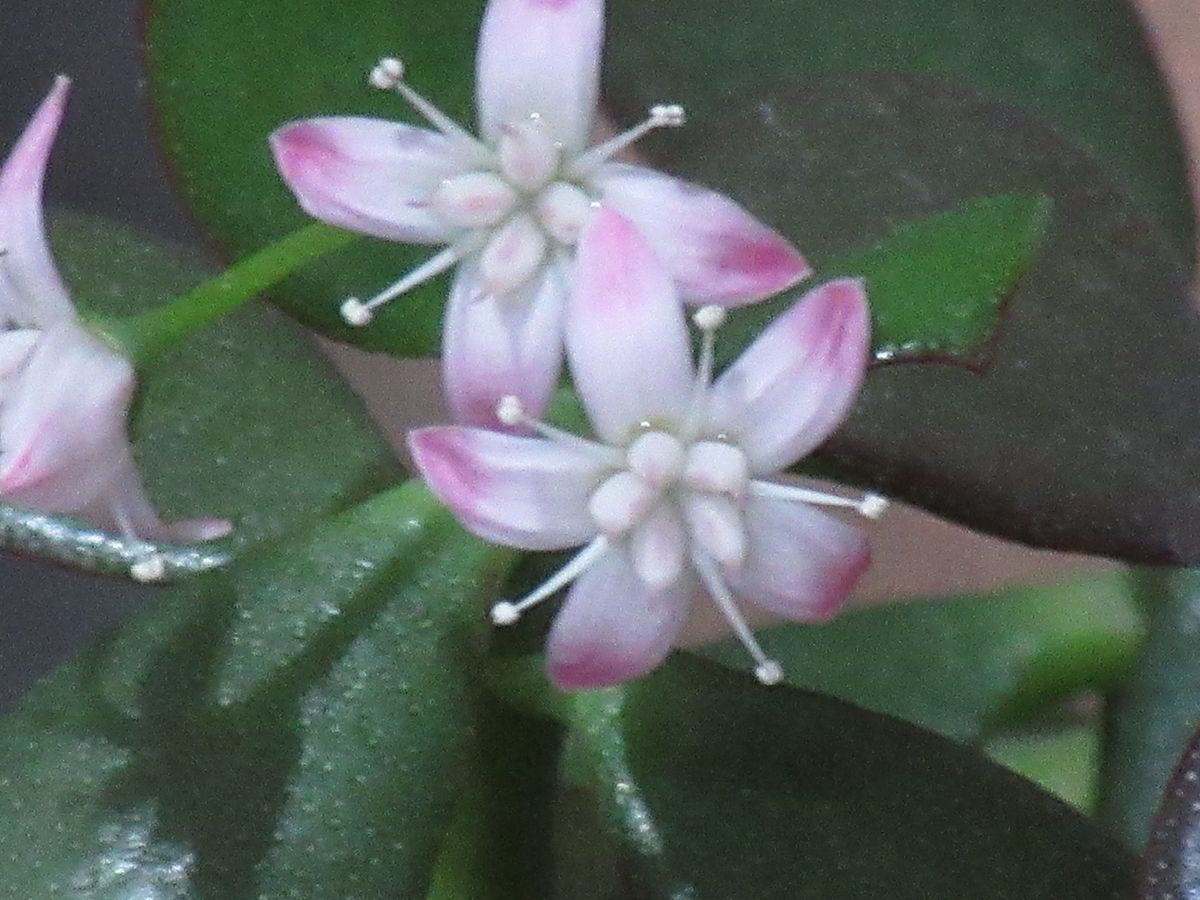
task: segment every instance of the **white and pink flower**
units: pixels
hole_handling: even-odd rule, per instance
[[[692,596],[701,590],[715,601],[754,658],[759,679],[772,684],[782,677],[779,665],[764,654],[734,603],[737,596],[794,621],[820,621],[836,614],[869,561],[863,532],[814,508],[820,506],[848,507],[868,516],[878,515],[886,503],[874,494],[854,500],[767,480],[817,447],[841,422],[858,392],[868,362],[869,316],[863,284],[841,279],[817,286],[767,328],[734,364],[713,381],[713,334],[725,314],[719,306],[704,306],[693,318],[704,334],[698,366],[694,367],[677,284],[638,229],[612,210],[603,209],[584,230],[564,325],[567,362],[598,440],[588,440],[533,421],[516,395],[501,400],[496,412],[503,425],[534,429],[537,437],[454,425],[421,429],[409,435],[416,466],[432,489],[470,531],[494,543],[535,551],[583,547],[557,574],[522,600],[495,604],[491,616],[498,625],[514,622],[527,608],[572,585],[549,636],[548,665],[553,680],[566,689],[612,684],[644,674],[663,660],[678,633]]]
[[[810,273],[805,260],[785,239],[723,195],[640,166],[614,161],[615,156],[651,129],[684,124],[682,107],[656,105],[645,122],[610,140],[588,146],[598,97],[604,0],[489,0],[480,35],[477,64],[478,139],[452,121],[406,83],[401,62],[386,58],[371,72],[370,84],[402,95],[436,130],[360,117],[319,118],[286,124],[270,138],[279,170],[307,212],[336,226],[395,241],[446,246],[442,251],[369,301],[347,300],[342,313],[351,324],[365,325],[380,305],[456,265],[445,322],[443,360],[446,391],[456,421],[493,426],[496,399],[509,394],[519,397],[530,412],[541,414],[557,382],[562,359],[562,311],[572,278],[572,256],[581,229],[601,201],[632,220],[666,266],[684,300],[697,304],[733,305],[755,301],[792,286]]]
[[[164,524],[146,497],[126,433],[126,421],[137,382],[132,364],[83,326],[53,261],[45,234],[42,210],[42,189],[47,163],[65,108],[71,82],[60,76],[0,170],[0,356],[0,498],[15,506],[49,514],[68,514],[123,534],[143,555],[133,573],[148,580],[161,575],[162,562],[145,541],[189,542],[213,539],[229,532],[231,523],[217,519],[202,519]]]

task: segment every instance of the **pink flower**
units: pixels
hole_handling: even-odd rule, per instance
[[[161,577],[162,561],[143,541],[149,540],[179,542],[206,540],[227,534],[231,525],[225,520],[205,519],[163,524],[146,497],[125,430],[136,381],[133,365],[83,326],[50,254],[43,223],[41,194],[47,162],[64,110],[71,82],[60,76],[0,170],[0,307],[5,325],[0,335],[0,496],[12,505],[49,514],[71,514],[104,528],[119,530],[143,555],[133,574],[146,579]]]
[[[882,497],[852,500],[765,480],[818,447],[842,420],[858,392],[868,359],[869,319],[864,287],[856,280],[835,280],[812,290],[764,331],[718,379],[712,380],[714,331],[724,314],[718,306],[704,307],[694,316],[705,337],[696,371],[675,285],[637,229],[616,213],[605,209],[589,224],[579,245],[575,285],[565,313],[566,351],[574,381],[599,441],[587,440],[529,420],[516,396],[502,400],[496,413],[504,424],[533,427],[538,438],[456,425],[417,430],[409,438],[416,464],[432,489],[470,531],[490,541],[527,550],[556,550],[583,544],[583,549],[548,581],[519,602],[498,602],[491,614],[497,624],[513,623],[525,610],[571,583],[570,592],[552,627],[548,648],[549,673],[562,688],[594,687],[637,677],[659,664],[673,643],[692,595],[701,588],[716,602],[757,663],[759,680],[774,684],[782,675],[779,665],[765,656],[735,605],[735,595],[795,621],[821,621],[836,613],[869,561],[863,532],[817,510],[815,506],[851,507],[870,517],[883,511]]]
[[[572,275],[570,261],[581,229],[600,200],[632,220],[663,261],[685,300],[700,304],[734,305],[760,299],[792,286],[810,272],[806,262],[788,242],[725,196],[639,166],[611,161],[617,153],[654,128],[683,125],[681,106],[655,106],[644,123],[598,146],[587,146],[598,96],[604,0],[489,0],[480,35],[477,63],[478,138],[463,130],[404,82],[404,66],[396,59],[383,59],[371,74],[371,85],[400,93],[437,131],[366,118],[336,117],[293,122],[273,133],[271,141],[279,171],[309,214],[337,226],[395,241],[446,247],[370,301],[347,300],[342,313],[351,324],[365,325],[379,305],[457,265],[446,314],[443,355],[446,390],[456,421],[493,426],[496,399],[511,393],[539,416],[554,389],[562,362],[561,318]]]

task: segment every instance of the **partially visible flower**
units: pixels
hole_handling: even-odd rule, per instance
[[[758,300],[791,286],[810,273],[806,262],[786,240],[722,194],[612,158],[651,129],[683,125],[685,112],[678,105],[655,106],[645,122],[597,146],[587,147],[598,96],[604,0],[489,0],[480,35],[477,64],[478,139],[456,124],[406,83],[401,62],[384,58],[369,76],[372,86],[398,92],[438,131],[367,118],[333,117],[293,122],[273,133],[271,141],[279,170],[303,207],[315,217],[344,228],[396,241],[447,247],[368,302],[348,299],[341,310],[351,324],[366,325],[377,307],[457,264],[445,321],[443,360],[446,391],[456,421],[493,426],[496,399],[509,393],[518,396],[533,414],[540,415],[558,379],[562,356],[561,316],[571,277],[571,257],[581,229],[601,200],[632,220],[663,261],[687,302],[732,305]]]
[[[41,195],[47,162],[64,110],[71,82],[60,76],[0,170],[0,369],[0,498],[15,506],[49,514],[71,514],[106,529],[117,530],[144,554],[132,574],[150,581],[162,575],[162,561],[144,541],[186,542],[213,539],[229,532],[229,521],[205,518],[164,525],[148,501],[126,435],[126,421],[137,381],[132,365],[82,325],[54,263],[45,237]]]
[[[599,443],[572,435],[527,418],[517,397],[505,398],[497,410],[502,423],[536,428],[540,438],[455,426],[420,429],[409,436],[416,464],[432,489],[470,531],[490,541],[527,550],[553,550],[585,545],[565,567],[521,601],[496,603],[491,618],[504,625],[567,585],[573,585],[548,639],[548,666],[553,679],[564,688],[594,687],[637,677],[655,667],[670,649],[697,588],[711,596],[754,658],[759,680],[772,684],[783,677],[779,665],[764,654],[734,602],[737,596],[795,621],[824,620],[837,612],[869,561],[868,545],[862,531],[816,510],[816,506],[848,507],[873,518],[886,506],[877,495],[853,500],[766,480],[817,447],[839,425],[857,394],[867,364],[869,322],[866,295],[859,280],[835,280],[814,289],[768,327],[720,377],[712,381],[714,332],[724,316],[720,307],[704,307],[694,317],[704,336],[697,372],[692,363],[686,324],[672,281],[634,227],[613,211],[602,210],[580,241],[575,285],[565,316],[566,349],[572,375]]]

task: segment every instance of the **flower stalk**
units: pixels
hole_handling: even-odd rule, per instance
[[[166,304],[129,318],[92,321],[93,328],[108,340],[140,370],[151,367],[184,339],[237,309],[300,268],[318,258],[342,248],[356,238],[355,234],[321,223],[316,223],[304,227],[238,262],[219,275]]]

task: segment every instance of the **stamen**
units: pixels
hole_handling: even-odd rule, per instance
[[[750,487],[751,493],[763,497],[798,502],[821,506],[853,509],[861,515],[870,519],[877,519],[890,507],[890,502],[883,496],[873,493],[866,493],[860,498],[849,498],[801,487],[762,481],[752,481]]]
[[[602,536],[596,538],[587,545],[557,572],[518,602],[502,601],[493,605],[490,614],[491,621],[498,626],[512,625],[530,608],[550,597],[582,575],[608,548],[608,540]]]
[[[715,344],[716,332],[723,324],[726,318],[726,312],[721,306],[709,305],[700,308],[692,317],[692,321],[702,334],[696,377],[693,388],[693,393],[682,431],[683,436],[689,441],[695,437],[703,420],[708,392],[712,382],[715,359]]]
[[[767,657],[738,608],[732,594],[713,561],[702,553],[694,553],[693,562],[706,588],[738,638],[756,663],[755,676],[764,685],[778,684],[783,678],[784,673],[780,663]]]
[[[435,277],[453,266],[476,249],[481,242],[480,236],[473,232],[459,242],[449,246],[423,263],[367,302],[352,297],[343,302],[340,309],[343,319],[352,326],[361,327],[371,323],[376,309],[398,296]]]
[[[385,56],[372,70],[368,79],[369,84],[376,89],[395,92],[402,97],[431,124],[447,137],[461,145],[475,156],[479,162],[491,162],[494,158],[492,152],[473,135],[451,119],[404,81],[406,67],[400,59]]]
[[[624,464],[623,456],[616,448],[594,442],[526,415],[522,401],[516,395],[506,395],[499,400],[496,406],[496,416],[501,423],[509,427],[523,426],[548,439],[560,444],[589,454],[605,465],[618,468]]]
[[[683,107],[676,104],[654,105],[650,110],[647,119],[624,132],[586,151],[573,160],[567,170],[567,179],[574,180],[591,175],[596,168],[651,131],[662,127],[680,127],[686,123],[686,115]]]
[[[167,576],[166,558],[152,546],[137,536],[125,510],[120,504],[115,502],[110,505],[113,516],[124,539],[139,556],[130,566],[129,573],[132,578],[141,583],[153,583],[161,581]]]

